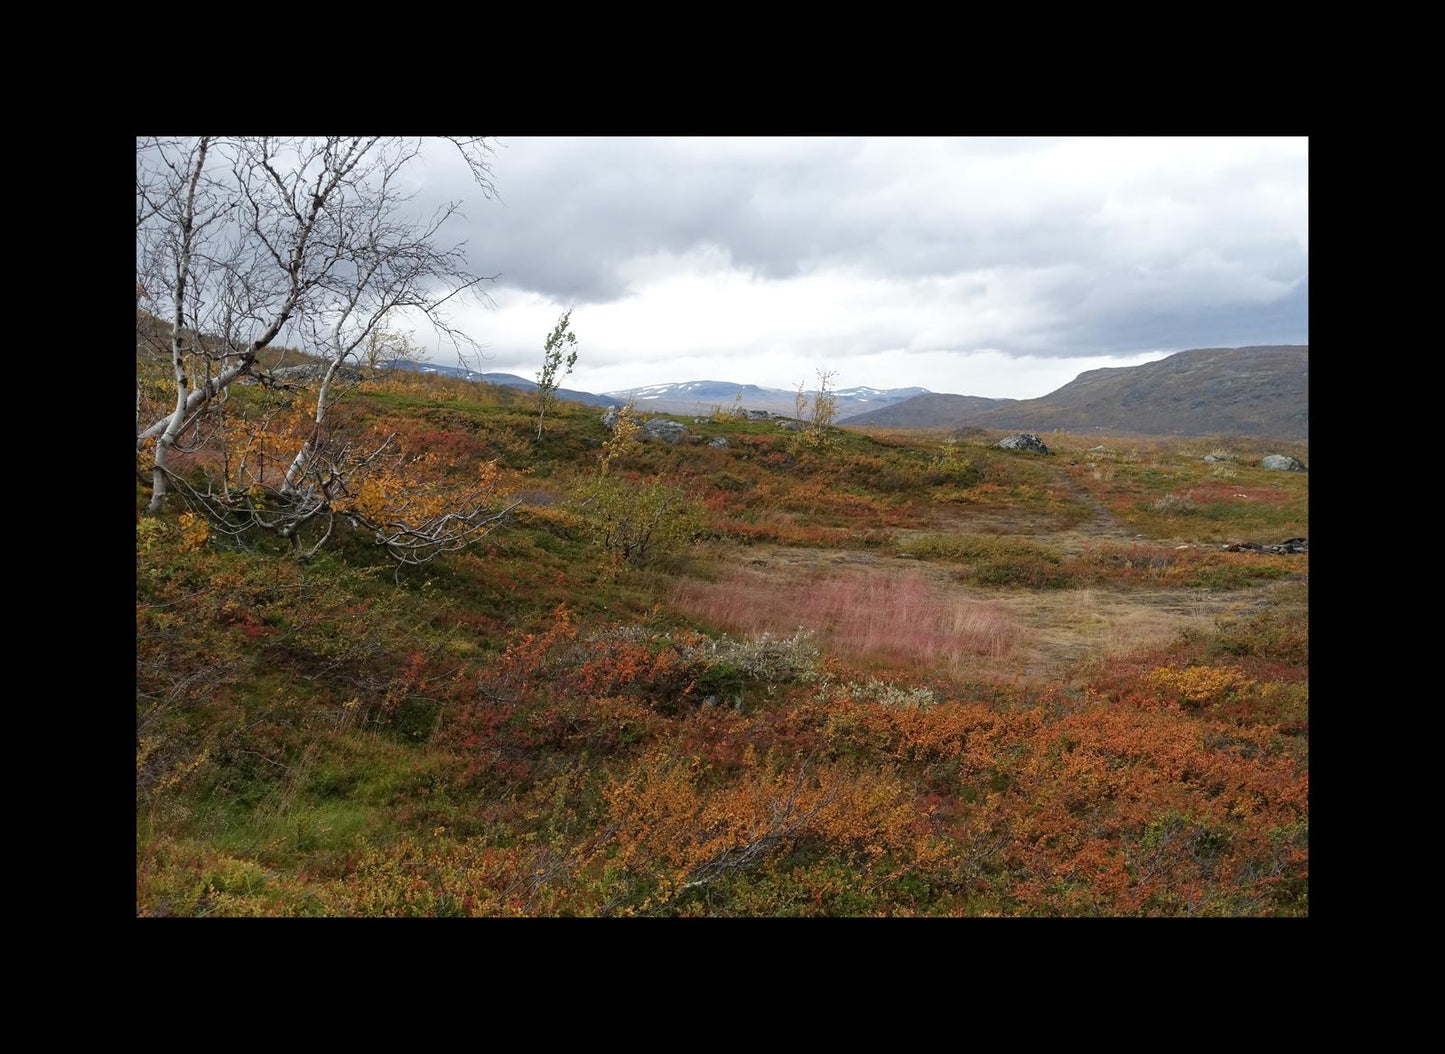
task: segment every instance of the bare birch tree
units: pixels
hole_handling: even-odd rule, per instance
[[[150,511],[158,510],[176,476],[167,468],[170,453],[185,436],[193,437],[235,380],[249,375],[272,385],[257,356],[284,331],[323,361],[314,413],[307,433],[262,506],[246,488],[233,489],[229,477],[203,495],[205,509],[237,526],[261,526],[296,541],[300,527],[322,516],[329,522],[346,497],[355,495],[360,475],[386,459],[390,440],[369,451],[327,434],[327,415],[345,364],[360,361],[386,341],[386,321],[403,313],[426,318],[441,335],[476,346],[447,319],[446,304],[486,280],[469,272],[461,245],[445,249],[438,244],[443,225],[455,215],[461,203],[446,203],[424,220],[408,217],[400,175],[420,154],[421,140],[377,137],[280,138],[266,137],[198,138],[137,141],[137,297],[162,307],[156,317],[169,325],[169,356],[175,399],[169,412],[145,425],[138,384],[137,449],[153,441]],[[439,512],[430,528],[373,523],[380,543],[415,554],[445,550],[488,517],[479,506],[462,513]],[[453,139],[484,194],[492,194],[487,143],[480,138]],[[266,490],[264,469],[254,482]],[[353,520],[362,513],[346,505]]]

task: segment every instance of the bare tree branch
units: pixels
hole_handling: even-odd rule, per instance
[[[331,537],[338,517],[366,529],[402,563],[421,562],[491,531],[510,511],[493,507],[491,481],[438,505],[437,494],[374,508],[357,499],[366,480],[382,470],[404,473],[406,466],[390,439],[365,452],[331,430],[331,408],[363,359],[376,366],[378,348],[411,349],[385,329],[389,319],[420,316],[454,343],[480,347],[445,315],[444,306],[488,280],[469,272],[462,246],[442,247],[437,238],[461,205],[448,202],[423,219],[410,218],[400,176],[421,150],[422,140],[378,137],[139,139],[137,143],[137,451],[154,441],[150,511],[158,511],[172,486],[230,535],[263,528],[290,539],[301,557],[312,555]],[[245,441],[235,452],[222,443],[223,477],[203,484],[187,482],[167,464],[172,451],[200,450],[226,427],[219,411],[231,384],[250,375],[277,394],[294,385],[261,369],[259,355],[284,332],[294,334],[310,354],[322,357],[315,409],[295,444],[268,431],[279,420],[271,410],[239,425]],[[155,348],[166,331],[173,403],[165,414],[155,414],[156,374],[142,376],[140,351]],[[490,145],[484,139],[449,136],[485,197],[491,197]],[[143,333],[141,301],[158,302],[167,297],[166,319],[151,315]],[[319,540],[303,545],[301,532],[324,524]]]

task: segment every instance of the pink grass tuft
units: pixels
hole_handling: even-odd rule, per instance
[[[737,634],[790,633],[801,626],[811,629],[840,657],[869,657],[918,666],[954,665],[970,656],[1006,657],[1017,646],[1019,625],[1001,606],[949,595],[915,573],[897,577],[863,571],[832,575],[794,585],[751,572],[740,572],[720,582],[686,581],[672,590],[671,603],[682,611]]]

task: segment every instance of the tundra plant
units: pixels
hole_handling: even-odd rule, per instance
[[[625,458],[640,447],[638,436],[641,427],[634,402],[629,401],[617,414],[612,429],[612,436],[602,444],[603,455],[600,466],[600,475],[606,476],[614,459]]]
[[[820,387],[812,393],[806,392],[801,381],[795,396],[796,417],[804,424],[802,430],[794,434],[794,442],[820,450],[825,449],[833,443],[832,426],[837,414],[837,396],[829,388],[837,372],[820,368],[816,371]]]
[[[560,317],[556,325],[544,342],[544,364],[537,376],[539,404],[539,414],[537,434],[538,442],[543,438],[545,415],[556,402],[556,392],[562,379],[571,373],[575,365],[577,357],[575,346],[577,338],[570,330],[570,316],[573,308],[568,308]]]
[[[576,493],[595,537],[609,553],[635,566],[641,566],[651,560],[680,551],[695,539],[704,524],[701,508],[683,491],[656,478],[648,482],[602,475],[583,484]]]

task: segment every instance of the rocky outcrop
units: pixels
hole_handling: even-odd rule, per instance
[[[683,423],[664,417],[658,417],[641,424],[637,437],[644,440],[659,440],[671,445],[681,442],[689,437],[688,429]],[[609,429],[615,429],[620,416],[621,408],[613,404],[604,411],[601,418],[603,425]],[[693,436],[693,442],[702,442],[702,436]]]
[[[1260,463],[1261,468],[1272,470],[1302,472],[1307,471],[1304,463],[1295,458],[1284,455],[1272,454],[1263,458]]]
[[[1035,433],[1020,432],[1004,438],[993,444],[995,448],[1014,450],[1021,450],[1046,455],[1051,455],[1052,451],[1048,448],[1039,435]]]
[[[1273,545],[1263,545],[1251,542],[1244,542],[1228,544],[1221,547],[1226,551],[1235,552],[1256,552],[1280,555],[1308,553],[1308,543],[1306,538],[1292,538]]]
[[[712,439],[708,445],[713,448],[726,449],[730,447],[730,442],[726,437],[718,436]]]
[[[269,371],[269,376],[274,380],[292,383],[320,382],[325,376],[330,364],[303,364],[298,366],[283,367]],[[344,365],[337,370],[336,380],[352,382],[361,380],[363,375],[359,367]]]
[[[640,430],[643,438],[659,440],[669,444],[675,444],[682,441],[687,436],[688,432],[686,425],[668,418],[656,418],[645,423]]]

